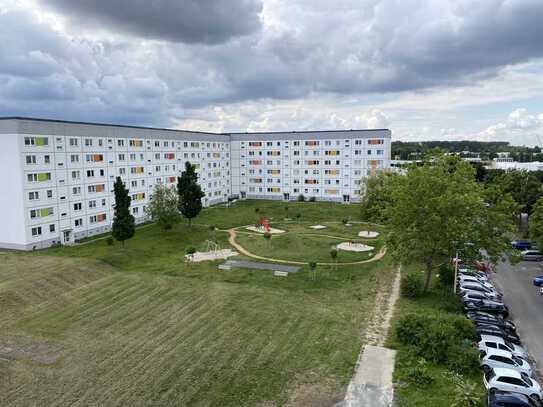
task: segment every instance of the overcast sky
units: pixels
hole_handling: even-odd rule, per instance
[[[395,140],[463,139],[504,140],[516,144],[543,145],[543,72],[543,0],[114,0],[0,0],[0,116],[14,115],[144,125],[210,131],[240,131],[391,128]]]

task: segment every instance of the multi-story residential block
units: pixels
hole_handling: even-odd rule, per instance
[[[145,208],[155,185],[174,186],[187,161],[196,165],[200,184],[205,194],[203,205],[207,206],[237,198],[292,200],[301,195],[327,201],[355,202],[360,199],[362,178],[377,170],[389,168],[390,162],[390,130],[368,130],[218,134],[176,130],[23,118],[0,118],[0,167],[4,175],[3,192],[0,202],[2,217],[0,232],[0,247],[26,250],[47,247],[53,244],[69,244],[79,239],[108,231],[111,227],[114,208],[113,184],[117,176],[123,179],[132,196],[131,210],[137,222],[146,220]]]

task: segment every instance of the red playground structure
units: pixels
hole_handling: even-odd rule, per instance
[[[269,232],[270,231],[270,227],[268,219],[266,217],[262,216],[254,227],[259,228],[257,229],[263,228],[265,232]]]

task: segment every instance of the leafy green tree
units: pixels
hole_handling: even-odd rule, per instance
[[[389,189],[391,202],[384,212],[388,222],[387,246],[395,259],[405,264],[423,264],[426,272],[424,291],[428,290],[434,270],[446,263],[453,257],[456,249],[469,247],[476,253],[486,252],[485,257],[492,262],[496,262],[503,253],[510,253],[509,237],[514,228],[510,214],[516,208],[509,194],[492,195],[492,205],[486,202],[488,197],[483,185],[476,182],[474,170],[469,163],[462,161],[458,157],[442,156],[418,166],[410,167],[406,175],[394,178]]]
[[[117,177],[114,186],[115,202],[114,217],[112,227],[112,236],[117,240],[122,242],[122,246],[125,247],[125,241],[133,237],[135,233],[135,220],[133,216],[130,212],[131,196],[130,198],[129,193],[120,177]]]
[[[198,183],[198,177],[195,170],[195,166],[186,161],[185,166],[185,172],[184,170],[179,178],[178,176],[177,190],[179,195],[178,204],[178,209],[189,222],[189,228],[191,225],[192,219],[198,215],[202,209],[202,199],[205,195]]]
[[[361,198],[361,211],[362,219],[378,223],[385,221],[385,209],[390,203],[390,195],[387,190],[387,187],[393,178],[398,176],[397,174],[389,172],[380,171],[368,177],[363,180],[364,187],[363,188],[364,192]]]
[[[317,263],[312,261],[313,262],[309,262],[308,265],[309,266],[311,279],[314,281],[316,281],[317,277],[317,273],[316,271],[317,267]]]
[[[334,270],[337,270],[337,264],[338,254],[338,250],[334,247],[332,247],[330,251],[330,255],[332,260],[334,264]]]
[[[147,215],[154,221],[158,223],[163,230],[168,230],[172,228],[174,224],[178,222],[180,217],[178,210],[178,196],[175,188],[170,188],[160,185],[156,185],[150,198],[150,200],[146,208]]]
[[[536,202],[533,208],[529,223],[529,232],[531,240],[540,248],[543,247],[543,197],[540,197]]]
[[[514,200],[518,205],[518,210],[522,213],[526,213],[531,214],[533,206],[538,199],[542,196],[542,183],[534,173],[523,170],[513,170],[504,172],[501,177],[496,180],[504,191],[510,194]]]

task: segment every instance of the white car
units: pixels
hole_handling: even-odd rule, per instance
[[[483,292],[466,289],[462,290],[461,289],[461,293],[463,301],[471,300],[475,300],[488,299],[494,301],[501,301],[501,298],[498,293],[492,292]]]
[[[479,284],[486,288],[494,290],[495,288],[493,284],[487,281],[484,281],[476,277],[470,276],[460,275],[459,278],[460,283],[469,283],[467,282],[475,283]]]
[[[480,365],[485,372],[493,368],[510,368],[525,373],[529,376],[533,375],[532,369],[529,363],[524,359],[514,355],[508,351],[497,349],[488,349],[488,352],[481,358]]]
[[[497,349],[506,351],[510,352],[514,355],[522,358],[526,360],[528,359],[528,355],[524,348],[518,345],[509,342],[500,337],[495,336],[491,335],[481,335],[481,339],[477,346],[480,353],[486,355],[489,351]]]
[[[479,279],[480,281],[487,282],[489,281],[488,277],[483,273],[478,272],[465,269],[464,270],[460,269],[458,271],[459,277],[463,276],[466,277],[473,277]]]
[[[485,388],[490,392],[497,390],[521,393],[526,395],[539,402],[542,398],[542,394],[540,385],[526,374],[513,369],[505,368],[497,368],[486,371],[483,377]]]

